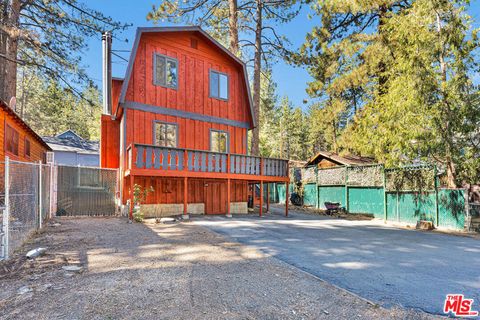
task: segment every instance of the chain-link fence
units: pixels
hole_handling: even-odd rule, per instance
[[[57,215],[62,216],[108,216],[116,214],[116,201],[115,201],[117,185],[117,170],[99,168],[83,167],[59,166],[57,169]]]
[[[118,183],[116,170],[98,168],[70,167],[13,161],[7,158],[5,162],[0,162],[0,230],[1,242],[0,259],[6,259],[15,250],[20,247],[31,234],[42,227],[48,219],[56,215],[116,215],[116,199]]]
[[[3,173],[1,194],[2,204],[2,216],[1,220],[2,228],[2,247],[1,258],[6,258],[16,249],[20,247],[27,238],[34,232],[40,228],[51,215],[50,204],[50,190],[52,182],[50,176],[51,167],[37,163],[30,163],[6,160],[0,164]]]

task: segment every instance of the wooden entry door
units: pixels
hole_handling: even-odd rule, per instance
[[[205,214],[226,214],[227,209],[226,204],[227,192],[227,188],[226,181],[206,181],[205,184]]]

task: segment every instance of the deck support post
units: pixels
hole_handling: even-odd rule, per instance
[[[134,202],[134,176],[132,175],[130,175],[130,198],[129,215],[129,219],[132,220],[133,220],[133,210],[135,205]]]
[[[227,210],[226,217],[227,217],[231,218],[232,216],[230,205],[231,201],[231,179],[227,179]]]
[[[188,178],[186,177],[184,177],[184,184],[183,182],[184,187],[183,208],[183,212],[182,219],[187,220],[189,219],[188,208]]]
[[[285,216],[288,217],[289,203],[289,182],[286,182],[286,189],[285,194],[286,192],[285,203]]]
[[[271,184],[267,183],[266,186],[267,201],[266,204],[266,213],[269,213],[270,201],[269,186]]]
[[[261,179],[260,184],[260,201],[259,216],[262,217],[263,209],[263,182]]]
[[[255,197],[256,195],[255,190],[256,186],[255,183],[250,184],[252,185],[252,207],[254,211],[255,209]]]

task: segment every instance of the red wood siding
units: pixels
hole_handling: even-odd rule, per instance
[[[118,79],[113,79],[112,82],[112,114],[116,114],[119,102],[120,94],[123,81]]]
[[[44,156],[47,148],[43,145],[13,117],[6,112],[0,108],[0,161],[4,161],[6,156],[13,160],[30,162],[34,162],[40,160],[44,161]],[[11,153],[6,151],[5,137],[6,125],[8,125],[19,133],[19,141],[18,156]],[[30,155],[29,157],[25,155],[25,139],[30,140]]]
[[[247,150],[246,139],[247,130],[244,128],[183,118],[179,117],[169,116],[151,113],[138,110],[127,110],[127,145],[133,143],[154,144],[153,129],[154,121],[162,121],[172,123],[176,123],[178,127],[178,147],[183,148],[203,150],[209,150],[210,146],[210,129],[221,130],[229,133],[230,153],[245,154]]]
[[[181,32],[167,33],[153,33],[143,34],[138,49],[128,87],[126,101],[134,102],[173,109],[247,123],[251,123],[251,119],[247,93],[242,68],[224,53],[207,41],[191,32]],[[171,116],[167,116],[138,110],[128,110],[127,119],[127,145],[131,143],[140,143],[153,144],[153,121],[158,120],[177,123],[179,131],[178,142],[178,147],[208,150],[210,137],[209,129],[223,130],[229,132],[231,152],[245,154],[247,150],[246,145],[247,130],[243,128]],[[158,53],[178,59],[178,89],[172,89],[153,85],[153,59],[154,53]],[[229,78],[229,101],[223,101],[209,97],[209,72],[210,68],[228,74]],[[194,49],[190,47],[192,37],[198,40],[198,48]]]
[[[226,213],[227,183],[225,180],[202,179],[188,179],[188,203],[205,203],[206,213],[211,214]],[[139,185],[143,188],[154,187],[154,192],[149,194],[145,202],[147,204],[183,204],[183,178],[142,177],[135,177],[134,183]],[[231,181],[231,202],[246,202],[248,195],[248,185],[246,181]],[[124,193],[124,200],[128,199],[129,187],[127,186]]]
[[[118,168],[119,164],[120,140],[120,121],[112,120],[111,116],[107,115],[102,115],[101,120],[101,132],[100,147],[101,167],[106,168]]]

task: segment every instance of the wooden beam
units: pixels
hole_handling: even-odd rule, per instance
[[[269,183],[267,183],[266,186],[267,201],[266,206],[266,213],[269,213],[270,202],[269,189]]]
[[[253,183],[252,185],[251,183],[252,189],[252,205],[254,211],[255,208],[255,183]]]
[[[286,185],[286,190],[285,207],[285,216],[288,217],[288,213],[289,207],[288,209],[289,203],[289,182],[287,182]]]
[[[183,208],[183,217],[184,219],[188,219],[189,218],[187,210],[188,206],[188,182],[187,177],[184,177],[184,191]]]
[[[134,175],[131,175],[130,178],[130,200],[129,215],[129,219],[132,220],[133,220],[133,209],[135,204],[134,203]]]
[[[227,173],[209,172],[199,172],[184,170],[172,170],[150,169],[132,169],[125,171],[125,175],[146,176],[174,177],[202,178],[209,179],[224,179],[257,181],[286,183],[285,182],[289,181],[289,177],[268,176],[264,176],[243,174]]]
[[[231,190],[231,180],[229,179],[227,179],[227,212],[226,216],[228,217],[232,217],[230,205],[231,201],[231,194],[230,196]]]
[[[262,217],[263,209],[263,183],[264,182],[260,181],[260,201],[259,216]]]

